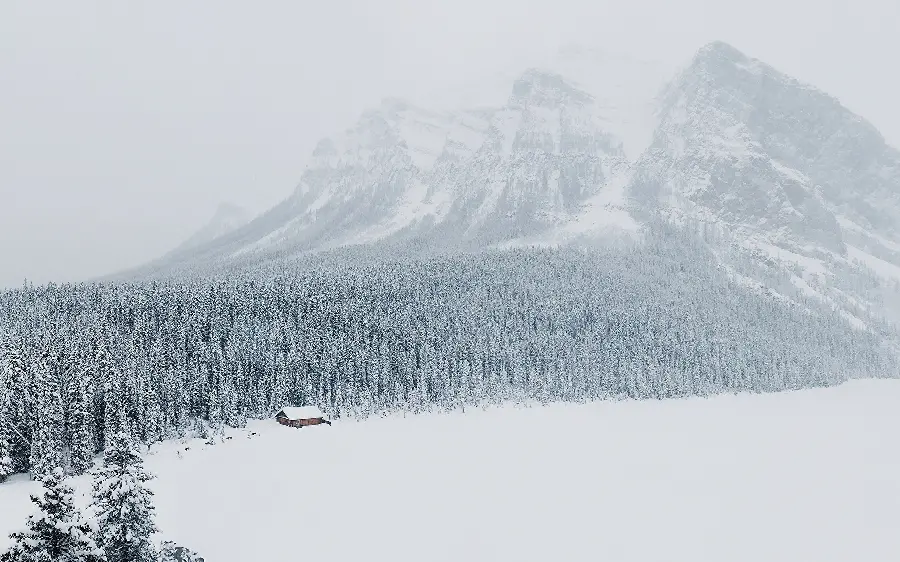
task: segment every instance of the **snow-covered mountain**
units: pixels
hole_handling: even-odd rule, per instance
[[[648,188],[657,189],[673,213],[704,214],[749,231],[766,231],[777,243],[799,247],[815,246],[845,255],[844,226],[855,225],[857,230],[878,231],[895,237],[900,229],[900,153],[890,147],[872,126],[840,105],[838,101],[796,81],[720,42],[704,47],[690,66],[670,85],[660,104],[660,122],[650,148],[636,166]]]
[[[423,237],[435,242],[480,246],[522,239],[532,241],[559,229],[564,236],[589,230],[595,218],[609,219],[609,224],[596,224],[596,228],[634,231],[637,226],[625,210],[624,187],[630,175],[630,162],[649,141],[652,131],[653,97],[665,82],[665,67],[582,50],[570,50],[514,77],[500,76],[491,84],[475,109],[428,110],[398,99],[388,99],[362,115],[355,127],[318,143],[292,196],[250,223],[178,257],[185,263],[214,262],[370,243],[397,237]],[[505,88],[505,98],[494,94]]]
[[[808,295],[857,308],[872,308],[872,303],[897,317],[896,285],[900,279],[900,153],[888,145],[874,127],[829,96],[737,51],[722,42],[705,46],[667,88],[659,101],[659,119],[652,143],[636,163],[629,192],[636,205],[675,223],[711,226],[730,241],[763,262],[785,266],[793,284]],[[852,279],[853,273],[881,277],[881,284]]]
[[[716,256],[736,279],[791,297],[783,282],[805,295],[837,304],[859,323],[875,309],[900,317],[900,153],[888,146],[874,127],[829,96],[719,42],[704,46],[679,73],[657,64],[574,48],[523,72],[489,81],[470,107],[430,110],[392,98],[362,115],[354,128],[319,142],[293,194],[282,203],[243,226],[174,253],[155,265],[156,271],[261,261],[346,246],[415,239],[423,247],[465,249],[640,237],[641,228],[658,220],[698,229],[710,243],[709,232],[715,232]]]

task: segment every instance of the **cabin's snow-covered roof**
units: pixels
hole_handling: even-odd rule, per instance
[[[302,406],[300,407],[285,407],[280,410],[279,413],[283,412],[287,417],[288,419],[293,420],[319,418],[325,417],[324,415],[318,407],[314,406]]]

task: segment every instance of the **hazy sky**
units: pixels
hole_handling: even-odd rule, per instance
[[[290,193],[316,140],[349,126],[362,110],[388,95],[427,99],[427,93],[521,64],[563,45],[575,43],[679,63],[708,41],[720,39],[830,93],[874,123],[895,146],[900,145],[900,86],[895,59],[900,50],[900,3],[896,0],[547,0],[455,0],[435,3],[424,0],[192,1],[64,2],[0,1],[0,286],[17,286],[26,278],[35,282],[78,280],[136,265],[166,252],[206,222],[220,202],[229,201],[258,213]]]

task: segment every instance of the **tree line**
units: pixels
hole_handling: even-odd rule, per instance
[[[119,432],[146,443],[184,435],[215,435],[225,426],[242,427],[249,418],[268,418],[285,405],[316,404],[331,417],[363,417],[387,412],[445,410],[510,401],[578,401],[627,398],[667,398],[742,391],[767,392],[834,384],[856,376],[897,376],[897,355],[879,330],[855,330],[838,314],[815,300],[787,302],[730,282],[699,241],[669,233],[638,246],[612,249],[529,249],[397,259],[357,260],[324,255],[311,264],[286,262],[215,277],[112,283],[50,284],[0,292],[0,475],[24,471],[41,478],[60,466],[68,474],[83,473]]]

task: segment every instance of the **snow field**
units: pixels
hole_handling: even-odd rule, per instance
[[[339,420],[331,427],[289,429],[267,420],[230,433],[232,439],[211,447],[200,442],[156,444],[147,458],[147,468],[154,472],[158,523],[166,537],[195,549],[210,562],[293,559],[421,561],[545,561],[549,559],[596,561],[895,561],[900,551],[900,381],[855,381],[839,387],[769,395],[744,395],[684,400],[552,405],[544,407],[506,407],[449,414],[379,418],[362,422]],[[19,479],[0,488],[0,530],[4,537],[23,522],[29,508],[27,497],[36,484]],[[78,490],[89,491],[87,479],[77,479]]]

